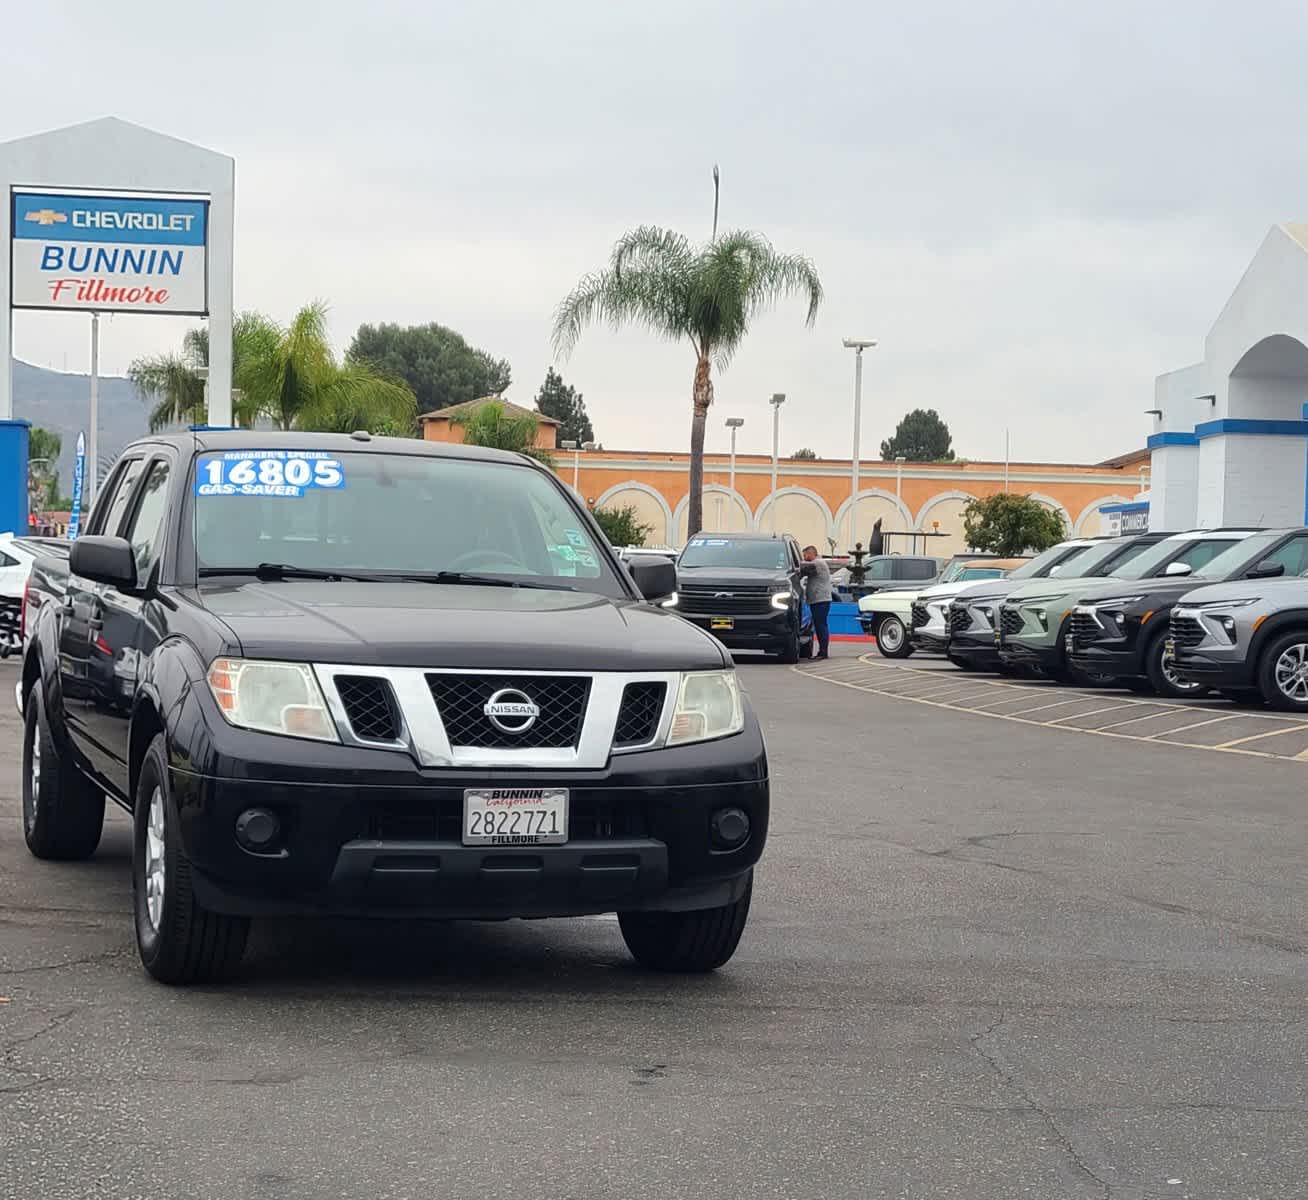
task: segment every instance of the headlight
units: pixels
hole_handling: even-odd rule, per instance
[[[735,670],[729,670],[686,673],[681,676],[673,718],[667,741],[668,746],[715,739],[740,732],[744,726],[743,705]]]
[[[1093,607],[1099,608],[1110,607],[1120,607],[1140,602],[1144,599],[1143,595],[1128,595],[1124,596],[1115,596],[1110,598],[1098,599],[1093,602]]]
[[[774,609],[785,610],[789,607],[793,594],[789,591],[779,591],[773,593],[771,597],[771,605]]]
[[[210,689],[225,719],[232,725],[258,731],[333,742],[340,740],[311,667],[305,664],[228,658],[213,661],[207,676]]]
[[[1019,604],[1023,607],[1029,607],[1033,605],[1044,605],[1062,599],[1065,593],[1055,593],[1027,597],[1015,598],[1014,602]]]
[[[1260,602],[1257,597],[1226,600],[1220,600],[1204,602],[1186,602],[1185,609],[1207,610],[1244,607]]]
[[[679,603],[679,598],[678,593],[674,592],[658,603],[663,607],[677,607]]]

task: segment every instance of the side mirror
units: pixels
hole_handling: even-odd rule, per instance
[[[1049,569],[1048,574],[1050,578],[1057,576],[1061,572],[1062,568],[1060,565],[1056,565]]]
[[[1176,561],[1169,563],[1164,572],[1164,576],[1185,576],[1191,574],[1193,569],[1191,565],[1183,562]]]
[[[675,564],[667,561],[628,562],[628,569],[641,595],[647,600],[655,601],[669,596],[675,592],[677,587],[677,574]]]
[[[1268,559],[1260,562],[1245,574],[1247,579],[1262,579],[1279,577],[1285,574],[1285,568],[1284,564]]]
[[[135,557],[131,544],[125,538],[100,536],[84,536],[74,540],[70,554],[69,565],[71,574],[121,589],[130,590],[136,586],[137,576]]]

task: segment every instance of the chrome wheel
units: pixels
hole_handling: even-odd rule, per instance
[[[1277,688],[1286,698],[1301,704],[1308,703],[1308,644],[1296,643],[1285,648],[1276,660],[1274,671],[1274,676]]]
[[[40,800],[41,754],[41,733],[38,721],[31,721],[29,748],[29,781],[30,793],[24,811],[26,833],[30,836],[36,830],[37,810]]]
[[[877,636],[880,643],[889,651],[896,651],[902,647],[904,640],[904,627],[899,621],[893,618],[887,618],[880,626]]]
[[[147,914],[153,931],[158,932],[162,915],[165,889],[164,803],[161,788],[156,786],[151,795],[146,829],[144,875]]]
[[[1189,692],[1200,690],[1203,685],[1183,679],[1175,672],[1175,659],[1163,653],[1160,664],[1160,672],[1169,686],[1179,692]]]

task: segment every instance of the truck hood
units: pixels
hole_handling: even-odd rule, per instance
[[[1003,599],[1020,588],[1027,586],[1031,581],[1026,579],[1012,580],[1000,578],[967,583],[960,588],[955,597],[957,599],[970,601],[978,599]]]
[[[1254,598],[1271,600],[1284,597],[1284,603],[1295,604],[1308,600],[1308,579],[1294,576],[1257,580],[1249,580],[1203,585],[1183,594],[1186,605]]]
[[[954,597],[967,587],[974,586],[970,583],[957,582],[953,583],[933,585],[923,589],[917,593],[917,599],[924,602],[935,601],[942,599]]]
[[[249,581],[234,585],[203,584],[199,593],[203,607],[230,628],[239,654],[249,657],[327,663],[512,670],[663,671],[719,668],[731,662],[716,640],[667,609],[580,592],[404,582]]]
[[[1104,587],[1114,587],[1116,591],[1131,590],[1138,584],[1147,591],[1152,581],[1144,580],[1127,580],[1115,581],[1111,576],[1077,577],[1050,576],[1042,579],[1020,581],[1020,585],[1009,592],[1008,599],[1014,602],[1020,602],[1030,597],[1061,597],[1075,595]]]

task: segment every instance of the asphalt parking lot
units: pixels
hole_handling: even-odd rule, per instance
[[[1308,776],[1293,755],[1204,751],[1161,736],[1094,736],[1034,714],[1030,696],[1005,693],[1025,719],[965,710],[958,678],[858,662],[859,648],[843,646],[828,664],[744,664],[741,673],[767,730],[775,786],[773,831],[741,952],[718,976],[687,981],[649,976],[630,966],[612,920],[444,926],[273,925],[260,929],[243,981],[223,989],[169,990],[148,981],[137,964],[130,931],[127,822],[113,816],[96,859],[76,866],[36,863],[21,845],[12,662],[0,670],[0,1197],[407,1198],[538,1195],[565,1197],[846,1197],[1006,1199],[1302,1198],[1308,1173]]]

